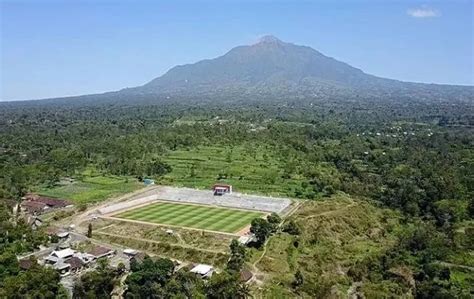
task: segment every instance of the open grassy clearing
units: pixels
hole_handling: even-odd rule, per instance
[[[124,236],[114,236],[98,233],[93,236],[94,239],[135,249],[160,256],[179,260],[183,261],[204,263],[213,265],[217,267],[223,267],[230,256],[226,253],[204,251],[196,248],[186,247],[179,245],[156,241],[143,240],[132,237]]]
[[[172,166],[172,172],[164,176],[160,182],[166,185],[172,185],[206,189],[213,185],[218,180],[234,185],[235,191],[266,194],[277,196],[294,196],[294,189],[300,187],[303,178],[298,175],[295,169],[290,178],[282,178],[283,171],[290,158],[286,155],[282,155],[274,146],[249,143],[228,148],[215,146],[201,146],[188,150],[171,151],[163,159]]]
[[[294,279],[294,275],[297,270],[301,270],[306,280],[301,288],[323,297],[328,297],[329,292],[335,292],[343,298],[352,283],[347,273],[354,264],[376,258],[396,243],[394,232],[398,224],[398,215],[392,211],[377,208],[365,202],[352,199],[344,195],[337,195],[326,201],[314,201],[306,202],[289,218],[295,221],[302,231],[299,236],[294,236],[284,233],[271,237],[267,245],[267,250],[264,256],[256,265],[260,270],[266,273],[266,283],[264,288],[257,291],[256,297],[268,297],[281,290],[276,290],[274,286],[280,286],[288,292]],[[388,286],[392,286],[392,281],[382,281],[372,288],[382,290]],[[256,257],[261,256],[262,251],[252,250],[251,262],[256,261]],[[393,288],[393,295],[403,290]],[[331,290],[332,285],[338,285],[337,290]],[[299,293],[302,298],[304,294]]]
[[[38,190],[38,193],[42,195],[70,200],[76,203],[92,203],[97,202],[116,196],[132,192],[144,186],[133,178],[110,176],[84,176],[82,179],[56,186],[52,188],[42,188]]]
[[[149,225],[109,219],[99,219],[93,221],[93,238],[98,240],[112,243],[144,251],[150,254],[191,262],[199,262],[214,265],[220,267],[224,266],[228,258],[228,251],[229,245],[233,237],[225,235],[202,231],[198,231],[186,229],[173,228],[173,234],[167,234],[166,228],[153,225]],[[87,223],[82,223],[84,229],[87,229]]]
[[[261,217],[265,214],[258,212],[249,211],[194,205],[159,202],[136,208],[114,215],[114,217],[160,224],[223,232],[230,233],[235,233],[247,226],[255,218]]]
[[[200,249],[205,249],[217,251],[227,252],[231,241],[233,237],[227,235],[211,233],[211,232],[191,230],[187,229],[173,228],[173,235],[166,232],[167,228],[163,227],[158,227],[154,225],[147,225],[139,223],[128,222],[124,221],[99,218],[93,222],[94,232],[95,234],[102,233],[113,235],[132,236],[137,238],[163,242],[171,244],[190,246]],[[86,230],[87,225],[83,226]]]

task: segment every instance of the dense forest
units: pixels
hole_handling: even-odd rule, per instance
[[[470,298],[474,291],[450,280],[449,267],[442,267],[448,256],[467,267],[473,267],[474,207],[474,113],[472,103],[440,101],[436,103],[410,99],[362,99],[352,96],[343,100],[296,98],[278,101],[261,98],[245,98],[234,100],[210,97],[205,101],[191,98],[139,98],[134,101],[103,96],[98,101],[88,97],[53,101],[35,101],[0,104],[0,198],[2,202],[0,243],[0,297],[20,291],[34,298],[40,292],[47,297],[60,296],[62,290],[57,285],[58,277],[48,269],[36,268],[21,272],[16,264],[15,255],[30,250],[45,241],[44,237],[21,223],[11,220],[12,205],[28,192],[39,187],[55,186],[65,177],[78,178],[90,166],[103,175],[131,176],[139,179],[150,177],[167,184],[177,168],[166,158],[172,153],[210,147],[221,148],[229,163],[236,159],[235,152],[242,151],[248,157],[261,156],[260,168],[272,168],[257,178],[261,184],[274,187],[255,191],[278,194],[307,201],[329,200],[333,195],[343,193],[365,201],[376,207],[392,209],[401,215],[397,236],[397,249],[387,253],[378,260],[366,261],[350,270],[353,280],[378,280],[377,275],[387,277],[390,266],[395,264],[407,266],[413,274],[416,298]],[[156,279],[162,293],[207,294],[211,298],[245,297],[249,291],[232,282],[233,272],[228,270],[205,286],[192,281],[193,289],[179,289],[193,278],[183,273],[174,273],[168,260],[147,261],[142,265],[134,265],[136,271],[127,279],[129,283],[128,298],[146,298],[156,285],[155,281],[148,290],[137,287],[147,279]],[[306,296],[325,296],[320,291],[307,286],[303,281],[311,281],[311,274],[300,272],[295,273],[294,293]],[[223,166],[221,172],[209,180],[233,180],[241,182],[241,190],[252,191],[245,183],[251,172],[231,173]],[[100,296],[92,288],[88,290],[82,285],[76,288],[80,298]],[[39,276],[52,283],[43,285],[48,290],[38,290],[31,285]],[[98,278],[118,275],[104,265]],[[200,164],[193,164],[186,176],[199,176]],[[294,223],[284,230],[297,236],[300,229]],[[461,243],[456,239],[460,230],[465,234]],[[83,283],[94,284],[93,273]],[[474,279],[470,271],[466,279],[472,283]],[[142,273],[153,273],[150,278],[141,277]]]

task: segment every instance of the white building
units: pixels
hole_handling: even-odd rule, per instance
[[[201,264],[199,264],[190,270],[190,272],[200,275],[203,278],[207,278],[211,277],[214,271],[213,267],[209,265]]]

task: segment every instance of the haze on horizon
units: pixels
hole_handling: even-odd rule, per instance
[[[376,76],[407,81],[446,84],[473,85],[473,27],[472,2],[459,0],[428,3],[415,1],[397,1],[389,3],[374,1],[346,1],[336,4],[329,1],[320,1],[316,3],[283,1],[273,4],[263,1],[255,3],[249,1],[221,3],[214,1],[163,3],[119,1],[101,2],[84,1],[73,3],[58,1],[1,1],[1,37],[0,100],[35,99],[105,92],[144,84],[161,75],[174,66],[220,56],[236,46],[254,43],[261,35],[272,34],[287,42],[309,46],[321,52]]]

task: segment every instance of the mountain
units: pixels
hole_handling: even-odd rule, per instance
[[[402,98],[411,98],[415,97],[419,100],[432,99],[452,99],[472,101],[473,87],[414,83],[400,81],[382,78],[365,73],[361,70],[327,56],[310,47],[284,42],[273,36],[265,36],[256,44],[235,47],[222,56],[212,59],[203,60],[193,64],[182,65],[174,67],[162,76],[154,79],[142,86],[121,90],[120,94],[161,95],[165,94],[204,95],[218,94],[241,95],[289,95],[301,97],[309,95],[315,97],[344,96],[356,94],[363,97],[383,97],[387,95]]]
[[[400,101],[445,102],[450,104],[456,101],[474,104],[474,86],[464,86],[415,83],[382,78],[368,74],[359,69],[325,55],[310,47],[284,42],[273,36],[265,36],[253,45],[237,46],[222,56],[212,59],[203,60],[193,64],[180,65],[172,68],[163,75],[141,86],[100,94],[61,98],[64,100],[75,99],[93,102],[100,101],[138,101],[153,102],[167,100],[172,101],[177,98],[185,98],[200,101],[221,101],[232,102],[240,100],[261,98],[265,100],[314,99],[334,101],[340,100],[357,102],[363,100]]]
[[[377,78],[347,64],[326,56],[312,48],[284,42],[273,36],[265,36],[257,43],[252,45],[235,47],[224,55],[214,59],[205,60],[192,64],[177,66],[169,70],[166,74],[151,81],[138,89],[144,92],[162,93],[190,91],[196,91],[231,88],[256,89],[264,87],[280,86],[295,87],[300,86],[323,85],[327,86],[356,88],[387,84],[390,80],[395,83],[398,81]]]

